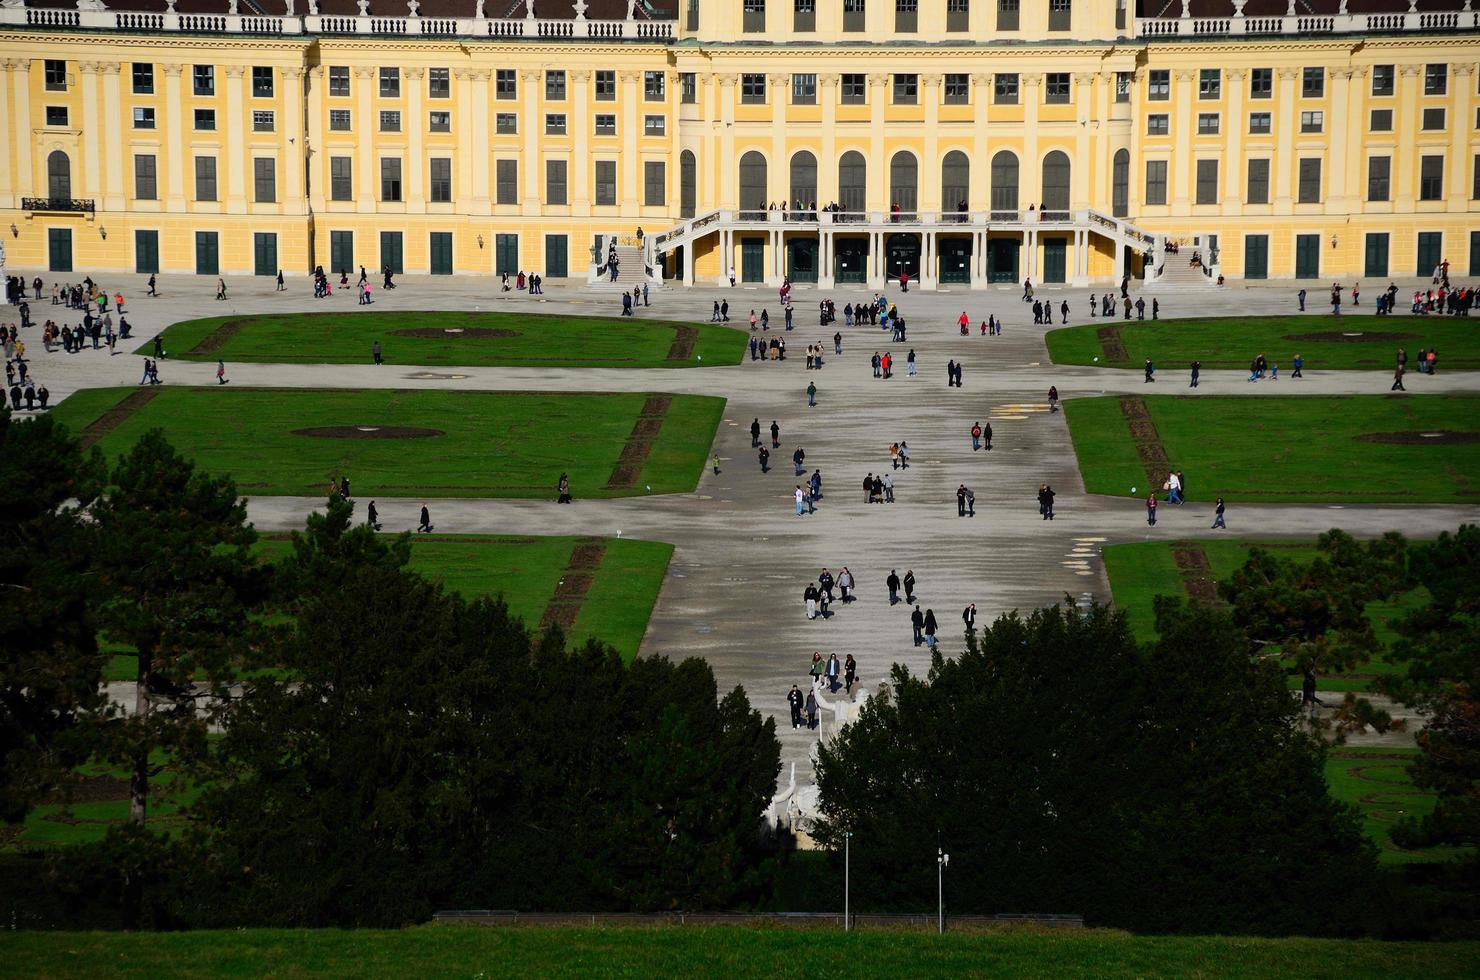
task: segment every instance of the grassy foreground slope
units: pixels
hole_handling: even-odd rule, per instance
[[[256,930],[183,933],[7,933],[0,937],[0,956],[10,977],[239,977],[323,975],[381,977],[443,976],[638,977],[670,976],[779,977],[1091,976],[1103,978],[1152,976],[1368,977],[1473,978],[1480,943],[1388,943],[1368,941],[1202,937],[1139,937],[1113,931],[954,933],[942,937],[926,932],[876,931],[843,932],[759,927],[608,928],[427,926],[397,931],[345,930]]]

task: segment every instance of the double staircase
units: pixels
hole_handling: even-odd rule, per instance
[[[592,265],[588,278],[588,285],[613,291],[629,291],[646,285],[650,288],[661,288],[661,278],[649,275],[646,264],[645,247],[633,244],[617,244],[615,250],[618,266],[618,277],[613,281],[605,264],[605,256],[611,253],[611,239],[607,240],[601,263]]]

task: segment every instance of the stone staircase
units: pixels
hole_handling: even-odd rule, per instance
[[[588,285],[611,291],[629,291],[646,285],[650,288],[661,288],[661,280],[649,278],[645,270],[644,261],[644,248],[634,245],[618,245],[615,250],[618,262],[618,275],[616,280],[612,281],[604,265],[594,265],[588,277]]]
[[[1181,254],[1165,256],[1162,274],[1147,285],[1190,286],[1211,286],[1216,281],[1205,273],[1203,267],[1194,267],[1189,264],[1191,256],[1190,250],[1184,250]]]

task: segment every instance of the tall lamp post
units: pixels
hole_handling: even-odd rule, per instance
[[[938,847],[937,863],[938,867],[938,932],[943,935],[944,920],[943,915],[943,873],[949,862],[950,856]]]
[[[845,931],[849,931],[851,927],[850,906],[850,855],[851,831],[845,831],[844,835],[845,841],[845,911],[844,920]]]

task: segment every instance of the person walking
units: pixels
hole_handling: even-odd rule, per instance
[[[795,451],[792,458],[794,464],[796,476],[801,476],[805,471],[804,462],[805,464],[805,451],[799,446]]]
[[[760,446],[761,427],[757,416],[755,417],[750,428],[750,433],[752,437],[752,449]]]
[[[375,500],[372,500],[368,503],[366,513],[368,526],[374,531],[379,531],[381,527],[378,517],[378,512]]]
[[[907,354],[907,376],[912,377],[917,376],[917,360],[915,351],[912,347]]]
[[[1293,370],[1291,376],[1293,378],[1302,378],[1303,357],[1297,353],[1293,359]]]
[[[809,407],[815,407],[817,390],[815,383],[809,383],[809,384],[806,390],[808,398],[808,403]]]
[[[1195,388],[1199,386],[1200,367],[1201,369],[1200,361],[1194,360],[1191,365],[1191,378],[1189,388]]]
[[[975,633],[975,624],[977,616],[976,604],[972,603],[966,606],[962,615],[966,633]]]
[[[851,689],[854,684],[858,683],[857,674],[857,664],[855,659],[851,653],[846,656],[844,663],[844,686],[845,692],[851,696]]]
[[[218,278],[217,290],[215,299],[219,301],[227,299],[227,288],[223,278]]]
[[[420,510],[420,518],[417,530],[420,533],[430,533],[433,529],[430,519],[429,510],[426,504],[423,503]]]
[[[225,374],[224,360],[218,359],[218,365],[216,373],[216,376],[218,380],[218,385],[223,385],[228,383]]]
[[[914,609],[911,614],[911,620],[913,631],[913,645],[918,648],[924,641],[924,626],[925,622],[924,615],[918,605],[915,605]]]
[[[758,451],[758,459],[762,474],[768,473],[769,469],[768,464],[770,452],[766,447],[761,446]]]
[[[1156,514],[1158,503],[1154,489],[1148,496],[1146,501],[1147,519],[1148,526],[1154,526],[1156,523]]]
[[[770,428],[772,443],[772,449],[780,449],[779,434],[780,430],[778,422],[773,419]]]
[[[1051,385],[1048,394],[1048,402],[1051,414],[1058,413],[1059,394],[1055,385]]]
[[[1305,312],[1305,308],[1307,292],[1303,287],[1298,292],[1297,296],[1298,302],[1298,312]]]
[[[958,486],[956,493],[958,508],[958,517],[962,517],[966,516],[966,489],[964,483]]]
[[[276,274],[275,287],[275,291],[285,291],[286,289],[283,272],[280,268]]]
[[[1069,311],[1069,305],[1065,299],[1061,304],[1060,312],[1061,314],[1061,324],[1066,324]]]
[[[1215,513],[1215,519],[1210,529],[1226,529],[1225,518],[1225,507],[1223,497],[1216,498]]]
[[[804,701],[804,697],[797,685],[793,684],[786,698],[790,707],[792,727],[796,729],[802,726],[802,712]]]
[[[891,606],[897,604],[899,600],[898,594],[901,587],[901,582],[896,570],[892,569],[886,580],[886,585],[889,595],[889,602]]]
[[[157,278],[155,274],[151,274],[147,283],[148,290],[147,295],[150,297],[157,297]],[[53,305],[55,305],[55,298]]]
[[[924,627],[925,641],[927,646],[932,649],[936,646],[936,634],[938,630],[938,624],[932,609],[926,609],[924,616]]]
[[[843,566],[838,576],[837,583],[840,593],[840,601],[845,605],[855,600],[850,594],[854,584],[851,572],[847,566]]]
[[[815,620],[817,614],[818,590],[814,584],[808,583],[804,590],[805,615],[808,620]],[[814,668],[816,663],[814,659]]]
[[[1053,510],[1055,494],[1050,485],[1043,483],[1038,493],[1038,499],[1040,506],[1040,513],[1043,520],[1054,520],[1054,514]]]
[[[800,484],[795,486],[794,497],[796,516],[801,516],[804,514],[805,496]]]
[[[837,658],[835,653],[831,653],[827,662],[825,672],[830,693],[835,693],[838,689],[841,683],[842,664]]]
[[[381,343],[377,340],[372,343],[372,357],[374,365],[383,365],[383,356]]]
[[[806,696],[805,710],[807,721],[807,726],[809,730],[816,730],[818,727],[818,703],[814,692],[809,692]]]
[[[1144,378],[1143,383],[1155,383],[1154,374],[1155,368],[1152,359],[1148,358],[1145,362],[1144,369]]]
[[[982,432],[981,424],[978,422],[973,424],[970,432],[973,451],[979,451]]]
[[[1403,381],[1404,369],[1400,364],[1395,370],[1393,385],[1390,387],[1390,391],[1406,391]]]
[[[907,570],[903,580],[903,587],[905,595],[905,601],[911,604],[915,602],[915,588],[916,580],[912,570]]]

